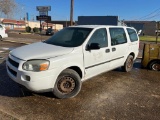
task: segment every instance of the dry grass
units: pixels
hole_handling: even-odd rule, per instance
[[[152,42],[156,41],[156,36],[141,36],[139,37],[141,41],[152,41]],[[158,40],[160,43],[160,37],[159,35]]]

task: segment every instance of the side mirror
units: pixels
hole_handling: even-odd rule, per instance
[[[89,45],[87,45],[86,50],[96,50],[100,49],[100,45],[97,43],[92,43]]]
[[[137,34],[140,35],[142,31],[143,30],[139,30]]]

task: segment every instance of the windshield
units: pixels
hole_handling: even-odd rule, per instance
[[[45,43],[59,46],[68,47],[76,47],[81,45],[85,40],[89,34],[92,30],[92,28],[85,28],[71,27],[67,27],[69,28],[64,28],[64,29],[58,32],[50,38],[49,39],[45,41]]]

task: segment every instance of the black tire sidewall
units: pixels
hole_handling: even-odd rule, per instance
[[[81,83],[82,85],[80,77],[77,72],[71,69],[67,69],[63,71],[58,77],[54,86],[53,93],[56,97],[61,99],[66,98],[71,98],[77,95],[81,89]],[[63,77],[65,76],[69,76],[72,77],[75,81],[76,86],[74,90],[70,93],[68,94],[64,94],[59,91],[57,87],[57,84],[59,80]]]
[[[160,70],[154,70],[153,67],[154,64],[160,64],[158,61],[154,61],[150,63],[149,68],[151,70],[158,71]]]
[[[0,34],[0,41],[2,41],[2,36]]]
[[[130,59],[134,60],[133,59],[133,56],[131,55],[130,54],[127,58],[127,59],[123,67],[123,70],[126,72],[130,72],[132,70],[133,66],[134,61],[132,64],[132,67],[128,68],[127,66]]]

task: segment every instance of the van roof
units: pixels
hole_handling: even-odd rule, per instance
[[[108,25],[79,25],[75,26],[71,26],[69,27],[74,27],[87,28],[91,28],[104,27],[118,27],[127,28],[125,27],[129,28],[126,26],[120,26]]]

